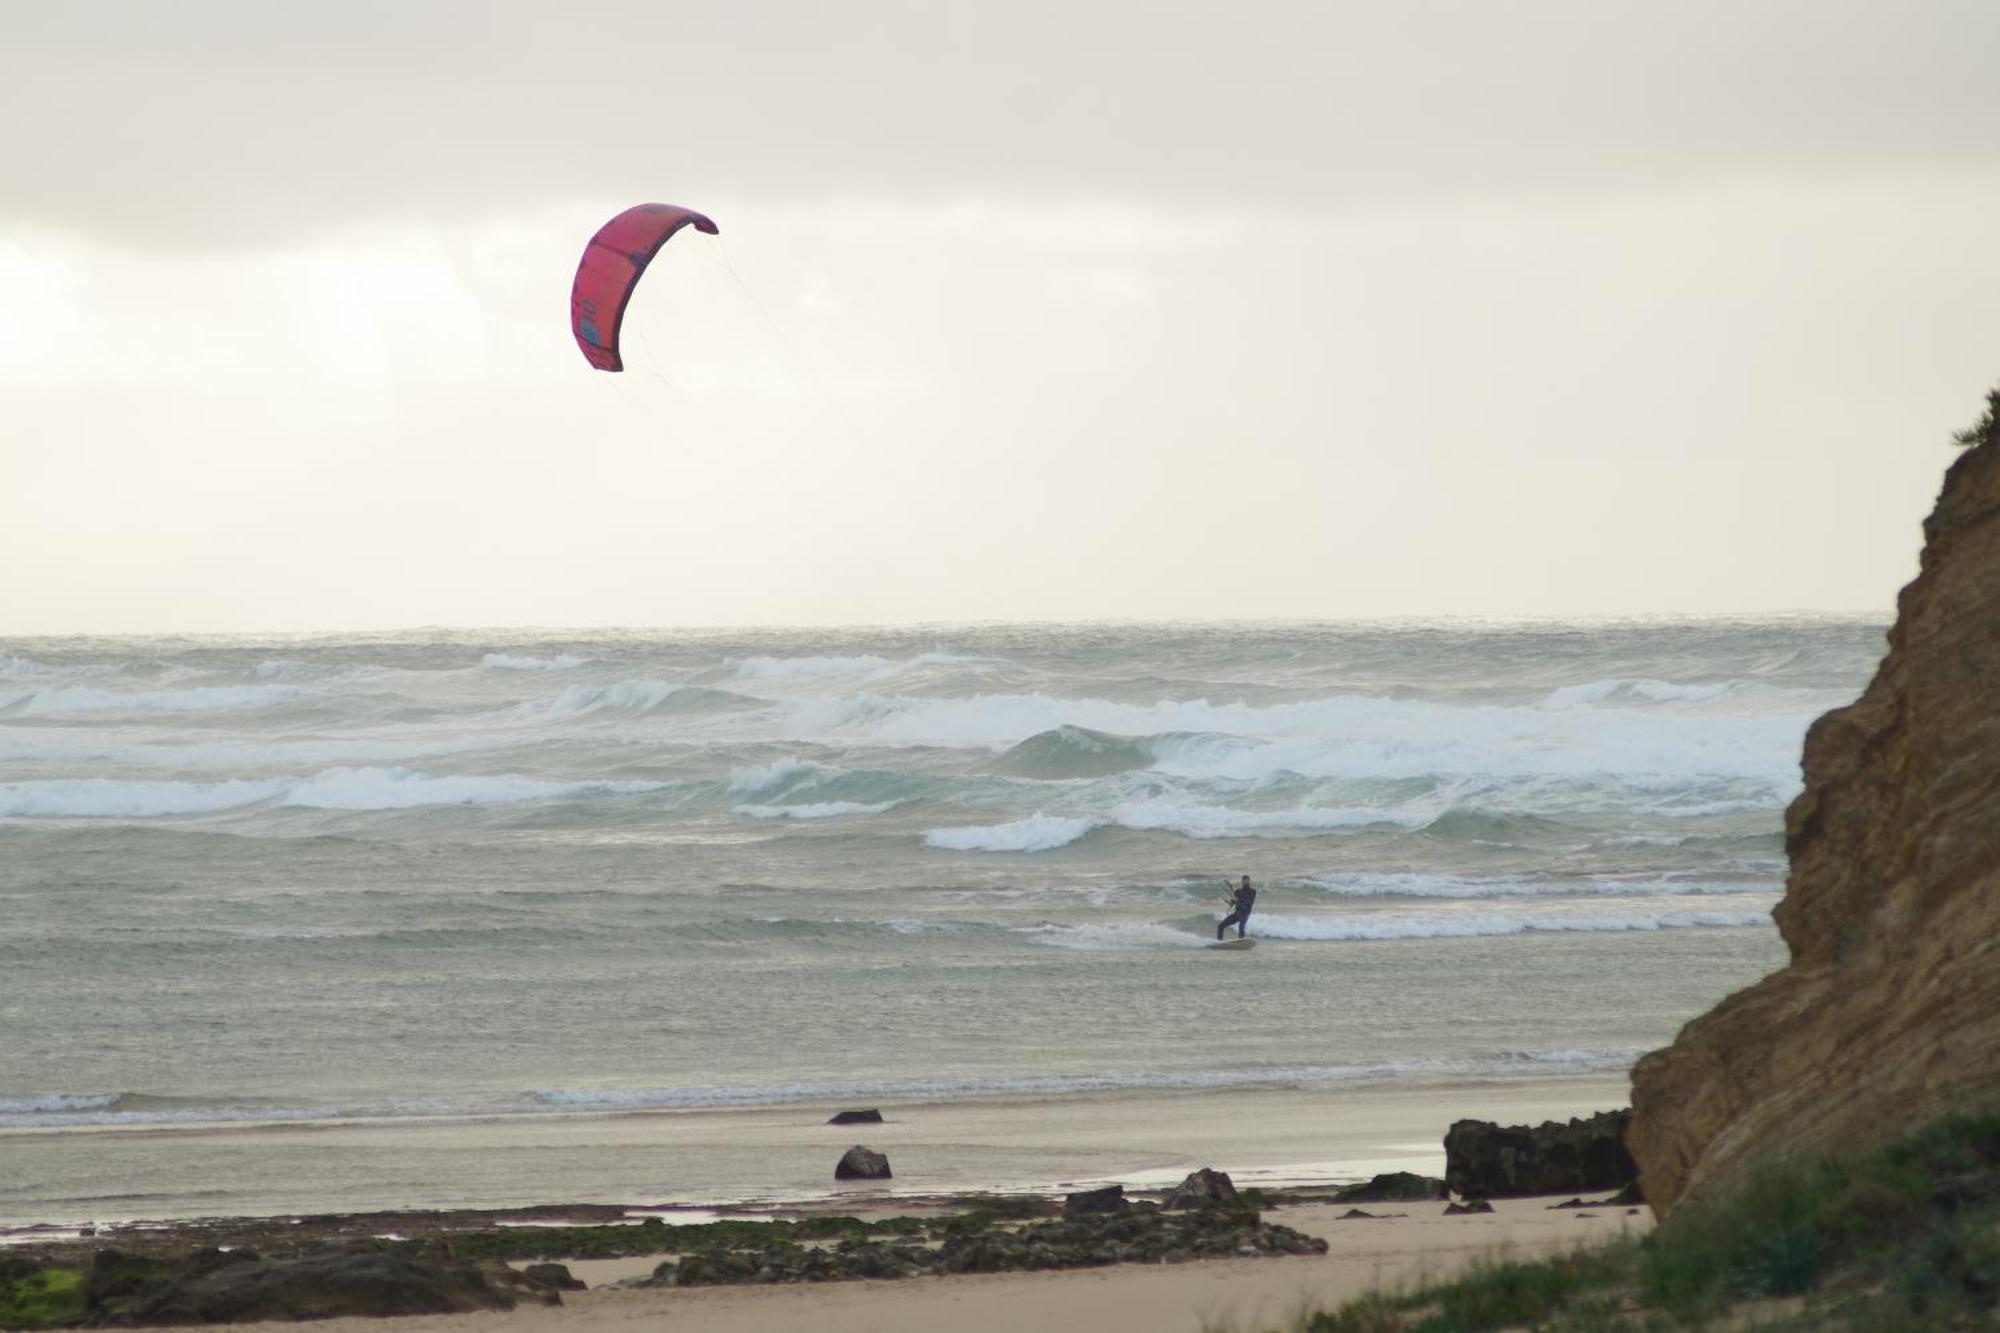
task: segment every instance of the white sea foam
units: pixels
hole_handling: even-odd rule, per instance
[[[0,657],[0,678],[14,678],[43,675],[46,669],[29,658],[21,656]]]
[[[212,782],[90,778],[34,780],[0,784],[0,818],[146,818],[217,813],[262,804],[350,811],[386,810],[430,806],[494,805],[649,792],[664,789],[667,783],[621,780],[551,782],[519,775],[431,775],[400,768],[337,767],[303,778],[233,779]]]
[[[1436,816],[1434,808],[1416,811],[1354,807],[1347,808],[1302,806],[1276,810],[1245,810],[1161,797],[1126,802],[1113,809],[1110,822],[1138,831],[1170,831],[1198,839],[1250,836],[1269,831],[1346,829],[1382,825],[1420,827]]]
[[[122,1097],[122,1093],[102,1094],[52,1094],[43,1096],[11,1097],[0,1096],[0,1115],[12,1115],[32,1113],[58,1113],[97,1110],[113,1107]]]
[[[666,789],[667,783],[631,780],[549,781],[518,775],[431,775],[399,768],[332,768],[294,786],[285,796],[283,804],[311,808],[358,811],[399,809],[437,805],[493,805],[651,792]]]
[[[729,791],[739,794],[755,794],[786,788],[806,782],[818,782],[843,775],[847,770],[807,760],[784,758],[766,764],[743,766],[732,770],[729,780]]]
[[[1062,924],[1047,923],[1018,929],[1018,933],[1035,943],[1088,952],[1122,951],[1163,948],[1202,948],[1213,941],[1205,936],[1157,923]]]
[[[35,780],[0,784],[0,818],[145,818],[214,813],[274,800],[290,788],[285,780],[231,780],[216,782],[157,781],[89,778]]]
[[[257,676],[264,679],[274,679],[291,675],[305,669],[307,664],[302,661],[293,659],[268,659],[258,663],[254,670]]]
[[[928,831],[924,836],[925,845],[942,850],[997,852],[1033,852],[1051,850],[1077,841],[1099,825],[1100,821],[1048,815],[1038,812],[1031,816],[1000,824],[950,827]]]
[[[781,683],[797,683],[882,674],[893,670],[895,665],[889,659],[874,655],[853,656],[819,656],[792,658],[757,656],[736,661],[735,678],[742,681]]]
[[[1726,697],[1740,690],[1743,682],[1731,681],[1703,684],[1680,684],[1652,678],[1616,678],[1563,687],[1551,692],[1543,701],[1545,707],[1564,707],[1612,702],[1644,701],[1650,703],[1705,703]]]
[[[9,696],[0,694],[0,711],[22,716],[53,716],[79,714],[162,714],[210,712],[257,708],[319,696],[320,692],[291,686],[263,685],[207,687],[141,691],[117,691],[75,686],[48,688]]]
[[[103,734],[92,728],[0,728],[0,760],[58,763],[109,761],[124,765],[202,773],[226,770],[317,767],[392,762],[505,748],[522,743],[507,736],[438,736],[403,740],[371,737],[322,737],[265,740],[247,739],[142,742],[125,739],[126,732]]]
[[[790,805],[768,805],[746,804],[733,807],[735,813],[753,818],[813,820],[859,815],[880,814],[892,808],[897,802],[866,803],[841,801]]]
[[[1251,920],[1252,933],[1265,938],[1296,941],[1357,941],[1500,937],[1532,933],[1617,933],[1706,928],[1734,928],[1770,925],[1770,913],[1766,911],[1702,911],[1613,914],[1536,915],[1499,913],[1419,915],[1377,914],[1306,917],[1256,913]]]
[[[585,665],[588,659],[565,655],[547,658],[501,653],[488,653],[482,658],[481,667],[487,670],[526,671],[557,671],[568,670]]]
[[[1394,779],[1468,775],[1512,779],[1553,777],[1641,779],[1663,790],[1691,780],[1736,780],[1760,784],[1759,808],[1778,807],[1798,789],[1797,753],[1808,715],[1706,716],[1612,709],[1460,705],[1353,695],[1274,705],[1169,700],[1145,705],[1031,694],[941,698],[880,695],[865,692],[789,701],[780,720],[786,737],[827,743],[1000,749],[1066,725],[1150,741],[1157,773],[1188,778],[1258,782],[1286,773],[1329,779]]]
[[[1132,1090],[1280,1086],[1329,1082],[1477,1078],[1534,1073],[1551,1076],[1624,1070],[1638,1057],[1639,1051],[1570,1050],[1545,1052],[1500,1052],[1457,1059],[1387,1061],[1373,1064],[1284,1066],[1267,1068],[1113,1072],[1094,1074],[989,1078],[790,1082],[761,1086],[725,1087],[542,1089],[529,1094],[543,1105],[565,1109],[640,1108],[677,1109],[860,1099],[935,1100],[988,1096],[1059,1095]]]
[[[1472,877],[1414,872],[1398,873],[1346,873],[1287,880],[1285,886],[1311,889],[1338,897],[1363,899],[1404,897],[1449,900],[1559,898],[1572,897],[1695,896],[1762,893],[1775,893],[1779,886],[1769,883],[1748,883],[1666,879],[1551,878],[1528,875]]]
[[[608,686],[570,686],[554,697],[522,706],[522,710],[529,713],[568,715],[579,715],[598,711],[643,712],[656,708],[683,691],[683,686],[660,680],[637,679],[618,682]]]

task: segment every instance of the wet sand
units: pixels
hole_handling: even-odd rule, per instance
[[[1626,1105],[1627,1079],[1619,1074],[1596,1077],[1152,1091],[881,1105],[886,1124],[827,1126],[832,1105],[538,1117],[9,1132],[0,1137],[17,1189],[50,1191],[41,1198],[0,1187],[0,1226],[436,1208],[504,1209],[560,1200],[632,1205],[767,1206],[831,1199],[852,1208],[890,1199],[998,1191],[1054,1192],[1108,1182],[1162,1189],[1202,1165],[1228,1171],[1240,1185],[1315,1186],[1397,1169],[1442,1175],[1444,1131],[1460,1117],[1527,1124]],[[835,1186],[832,1166],[856,1142],[889,1154],[896,1177],[887,1185]]]

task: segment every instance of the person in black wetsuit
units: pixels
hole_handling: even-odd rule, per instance
[[[1256,897],[1256,891],[1246,873],[1241,879],[1240,885],[1233,889],[1227,901],[1232,910],[1217,926],[1216,936],[1218,940],[1223,939],[1226,928],[1233,924],[1237,926],[1239,939],[1244,937],[1247,925]]]

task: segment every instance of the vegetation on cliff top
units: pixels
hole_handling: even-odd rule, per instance
[[[1876,1153],[1855,1160],[1796,1163],[1769,1169],[1738,1194],[1718,1201],[1693,1201],[1676,1210],[1652,1236],[1531,1263],[1491,1262],[1450,1283],[1372,1296],[1310,1319],[1309,1333],[1459,1333],[1526,1328],[1565,1331],[1710,1328],[1898,1330],[1992,1328],[2000,1319],[2000,1116],[1950,1120]]]
[[[1966,429],[1955,434],[1953,438],[1957,445],[1968,448],[1991,442],[2000,436],[2000,385],[1988,391],[1986,410],[1982,418]]]

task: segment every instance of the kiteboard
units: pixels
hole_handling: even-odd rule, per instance
[[[1207,948],[1215,950],[1223,950],[1240,951],[1252,949],[1257,943],[1255,938],[1246,937],[1242,938],[1220,941],[1208,944]]]

